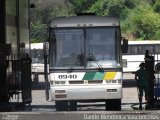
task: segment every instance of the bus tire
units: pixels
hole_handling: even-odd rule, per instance
[[[70,111],[77,111],[77,101],[70,101]]]
[[[121,110],[121,99],[110,99],[105,101],[106,103],[106,107],[105,105],[106,110],[114,110],[112,111],[117,110]]]
[[[69,106],[68,105],[68,101],[55,101],[55,107],[57,111],[68,111]]]

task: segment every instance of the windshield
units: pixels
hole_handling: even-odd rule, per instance
[[[50,50],[51,55],[53,52],[53,57],[51,57],[51,64],[56,67],[69,67],[74,65],[75,66],[83,66],[81,56],[83,56],[84,52],[84,43],[83,32],[82,30],[74,29],[70,29],[68,30],[55,30],[54,32],[55,37],[54,41],[51,41],[51,45],[54,45],[55,47],[53,50],[51,46],[50,45],[51,51]]]
[[[53,30],[52,33],[50,43],[50,65],[55,68],[58,67],[68,68],[72,67],[77,68],[75,67],[84,68],[97,68],[98,66],[105,67],[116,67],[119,63],[118,59],[119,57],[117,53],[117,44],[119,44],[117,34],[117,28],[112,28],[108,27],[110,28],[101,28],[71,29],[63,29]]]
[[[103,29],[87,29],[86,31],[87,37],[86,35],[87,43],[87,47],[86,52],[87,50],[87,56],[89,59],[87,63],[88,68],[89,67],[93,67],[97,66],[97,63],[94,61],[96,61],[102,66],[115,66],[117,64],[117,60],[116,43],[117,43],[116,30],[115,28],[110,28],[106,29],[102,28]],[[91,58],[93,59],[90,59]]]
[[[32,49],[31,52],[32,63],[44,63],[43,54],[43,50],[41,49]]]

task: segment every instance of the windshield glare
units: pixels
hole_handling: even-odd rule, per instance
[[[52,57],[50,57],[50,61],[51,67],[65,67],[69,68],[72,67],[80,67],[85,68],[83,67],[92,68],[97,68],[99,65],[103,67],[116,67],[118,63],[116,62],[118,61],[117,50],[117,30],[116,28],[94,28],[90,29],[75,29],[53,30],[52,35],[53,39],[50,42],[51,45],[52,43],[54,47],[50,48],[50,53]]]

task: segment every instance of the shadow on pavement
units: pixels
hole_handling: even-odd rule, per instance
[[[123,88],[132,87],[136,87],[137,85],[136,80],[132,79],[124,79],[122,83],[123,87]]]

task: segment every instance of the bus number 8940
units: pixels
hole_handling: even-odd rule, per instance
[[[73,74],[75,75],[58,75],[58,78],[61,79],[76,79],[77,77],[77,75]]]

